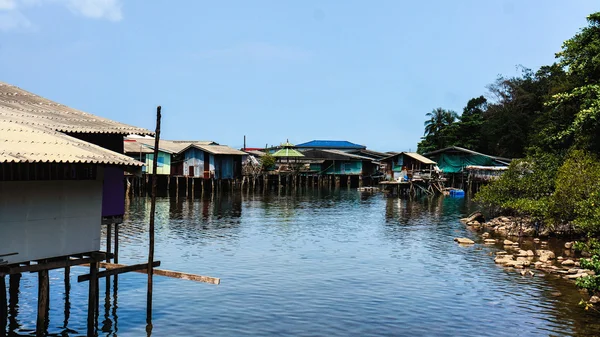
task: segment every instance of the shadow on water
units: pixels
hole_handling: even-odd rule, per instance
[[[228,193],[191,199],[171,197],[157,199],[157,256],[164,268],[223,277],[223,283],[215,287],[192,282],[156,277],[154,325],[145,325],[145,275],[133,273],[101,280],[98,332],[100,336],[179,335],[248,336],[313,335],[346,336],[350,334],[361,335],[511,336],[520,335],[587,336],[600,335],[599,314],[587,312],[577,305],[581,295],[570,282],[550,276],[525,277],[497,266],[493,263],[493,253],[500,248],[477,245],[463,248],[452,241],[453,237],[464,236],[479,240],[475,233],[469,231],[457,220],[474,210],[469,200],[440,197],[405,200],[343,189],[298,189],[265,193]],[[79,336],[86,329],[87,282],[64,287],[61,271],[51,271],[50,336]],[[127,199],[125,222],[120,227],[120,263],[140,263],[146,260],[149,198]],[[35,333],[37,277],[26,273],[19,283],[9,283],[9,336],[31,335]],[[72,268],[73,276],[85,273],[85,269]]]

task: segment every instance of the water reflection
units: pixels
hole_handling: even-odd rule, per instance
[[[576,304],[581,296],[571,283],[549,277],[524,277],[496,266],[491,255],[498,247],[461,247],[451,240],[457,236],[477,237],[457,221],[473,209],[465,200],[440,197],[404,200],[345,190],[322,190],[290,189],[266,194],[243,192],[187,199],[182,197],[158,198],[157,213],[156,253],[164,268],[220,277],[224,283],[215,286],[155,276],[154,313],[153,325],[145,325],[145,275],[133,273],[101,280],[98,332],[100,336],[179,335],[198,335],[201,331],[215,336],[404,335],[454,336],[459,335],[497,336],[532,335],[579,336],[600,334],[597,312],[586,312]],[[86,325],[87,282],[63,288],[61,272],[51,277],[50,335],[80,336]],[[128,199],[126,221],[120,228],[120,263],[142,263],[147,256],[149,198]],[[35,329],[35,299],[37,278],[27,273],[19,285],[10,285],[9,330],[12,335],[31,334]],[[73,275],[86,273],[85,269],[73,268]]]

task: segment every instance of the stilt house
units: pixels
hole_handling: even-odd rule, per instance
[[[0,273],[11,273],[11,265],[33,261],[60,259],[76,254],[95,252],[100,249],[100,232],[102,222],[119,223],[124,213],[124,170],[136,171],[141,169],[143,163],[124,155],[123,136],[129,134],[151,135],[150,131],[116,122],[80,111],[46,99],[0,81],[0,266]]]

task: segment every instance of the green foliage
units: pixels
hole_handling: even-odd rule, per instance
[[[275,165],[276,160],[274,156],[267,152],[264,156],[260,158],[260,163],[263,171],[267,171],[272,170]]]
[[[482,188],[477,195],[475,200],[493,211],[522,215],[528,215],[543,221],[548,213],[548,209],[553,191],[557,170],[560,164],[560,157],[545,153],[539,153],[521,160],[514,160],[510,165],[508,170],[497,180]]]
[[[600,209],[599,205],[600,181],[600,161],[593,155],[580,150],[576,150],[571,152],[558,172],[555,192],[553,196],[549,215],[558,223],[573,223],[579,228],[591,233],[600,233]]]
[[[588,252],[591,254],[591,258],[587,259],[580,259],[581,267],[594,271],[596,275],[590,275],[577,279],[576,284],[579,287],[587,290],[590,295],[592,295],[600,291],[600,242],[594,238],[590,238],[586,243],[578,243],[575,245],[575,249]]]

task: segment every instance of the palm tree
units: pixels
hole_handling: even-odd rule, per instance
[[[426,115],[430,119],[424,122],[425,130],[424,134],[427,136],[434,136],[438,134],[443,128],[455,122],[458,117],[457,113],[451,110],[445,110],[441,108],[437,108],[426,114]]]

